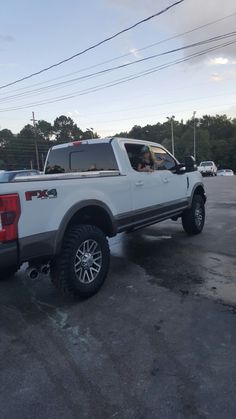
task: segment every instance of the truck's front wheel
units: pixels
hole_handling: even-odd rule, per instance
[[[197,194],[193,196],[192,204],[190,208],[184,211],[184,212],[182,216],[182,224],[185,231],[187,233],[191,235],[195,235],[200,233],[203,229],[205,221],[205,206],[203,198],[199,195]]]
[[[63,242],[61,254],[51,263],[51,275],[53,283],[59,288],[64,291],[84,297],[88,297],[96,293],[102,285],[107,275],[110,259],[110,253],[107,239],[103,232],[97,227],[89,225],[80,225],[70,228],[66,234]]]

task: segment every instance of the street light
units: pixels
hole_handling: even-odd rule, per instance
[[[171,117],[167,117],[167,120],[170,121],[171,127],[171,134],[172,148],[172,152],[173,156],[175,155],[175,151],[174,138],[174,129],[173,124],[175,117],[173,114]]]
[[[87,128],[85,129],[91,133],[91,139],[95,138],[94,137],[93,130],[93,128]]]
[[[194,157],[196,161],[196,120],[195,118],[197,111],[194,111],[193,114],[193,141]]]

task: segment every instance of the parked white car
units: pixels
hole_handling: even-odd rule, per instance
[[[217,171],[217,176],[234,176],[234,174],[233,170],[229,169],[222,169]]]
[[[213,161],[205,161],[201,162],[198,168],[198,169],[202,175],[203,176],[216,176],[217,174],[217,167]]]

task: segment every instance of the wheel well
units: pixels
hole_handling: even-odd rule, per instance
[[[69,222],[67,226],[67,229],[72,226],[78,224],[88,224],[93,225],[101,229],[106,235],[110,237],[114,235],[115,234],[114,230],[114,226],[111,217],[106,210],[101,207],[94,205],[90,205],[78,210],[73,216]]]
[[[206,200],[206,196],[203,186],[199,185],[199,187],[198,185],[194,192],[194,195],[200,195],[203,199],[205,204]]]

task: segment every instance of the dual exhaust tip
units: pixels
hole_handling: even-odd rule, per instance
[[[46,264],[39,267],[37,267],[29,266],[27,269],[27,275],[29,279],[34,280],[38,279],[39,275],[41,274],[48,275],[50,271],[50,268],[48,264],[46,266]]]

